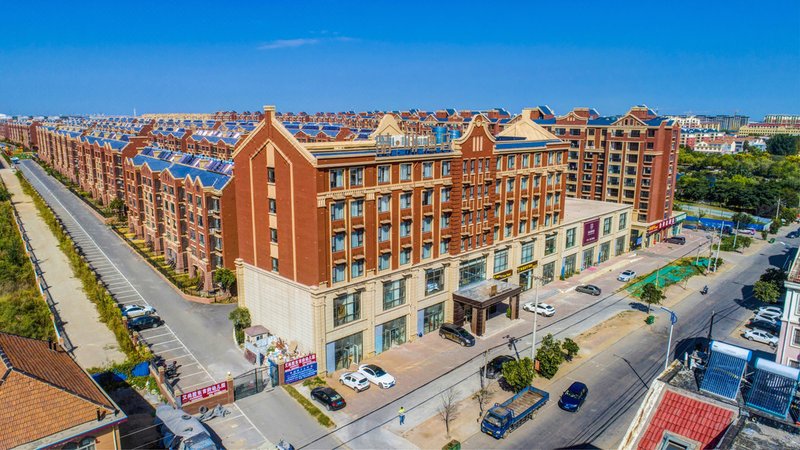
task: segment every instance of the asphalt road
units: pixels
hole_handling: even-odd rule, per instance
[[[606,351],[588,361],[550,388],[551,401],[538,413],[537,417],[500,442],[485,434],[476,434],[464,443],[463,448],[516,448],[539,449],[574,448],[615,448],[624,434],[652,380],[663,370],[669,329],[669,314],[663,311],[656,311],[658,318],[654,326],[640,329],[613,345]],[[716,312],[712,338],[724,340],[746,320],[752,316],[752,311],[759,303],[752,298],[752,285],[768,266],[782,267],[792,251],[786,246],[777,242],[765,247],[761,253],[750,257],[711,281],[709,294],[704,297],[697,292],[674,308],[679,320],[674,329],[670,360],[694,349],[696,338],[705,338],[708,332],[712,311]],[[586,402],[578,413],[568,413],[557,407],[558,396],[574,381],[582,381],[591,389]],[[756,350],[768,350],[765,345],[754,343],[749,346]],[[797,240],[780,239],[796,248]]]

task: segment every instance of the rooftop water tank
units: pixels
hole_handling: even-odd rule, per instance
[[[452,129],[449,133],[450,133],[450,140],[455,140],[461,137],[461,131],[456,129]]]
[[[447,131],[446,127],[441,126],[437,126],[433,128],[433,129],[435,136],[435,140],[436,144],[440,144],[444,142],[445,142],[446,138]]]

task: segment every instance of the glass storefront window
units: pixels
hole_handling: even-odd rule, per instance
[[[428,307],[423,310],[423,332],[426,333],[439,330],[438,329],[444,321],[444,303],[441,303]]]
[[[406,342],[406,316],[403,316],[383,324],[383,334],[382,351],[386,351],[395,346],[401,345]]]
[[[383,309],[386,310],[399,306],[405,303],[405,279],[392,281],[383,283]]]
[[[361,362],[363,355],[363,351],[362,332],[357,333],[338,340],[334,342],[335,366],[336,370],[349,368],[353,364],[358,364]]]
[[[429,295],[438,292],[442,291],[444,288],[444,268],[426,269],[425,276],[425,295]]]
[[[461,264],[459,275],[459,288],[485,279],[486,267],[486,263],[485,258],[478,258],[472,260],[466,261]]]
[[[549,255],[554,253],[556,249],[556,242],[557,234],[553,234],[546,236],[544,255]]]
[[[576,254],[572,254],[565,257],[564,260],[563,272],[563,276],[566,277],[572,276],[575,272],[576,262]]]
[[[615,246],[615,256],[618,256],[624,252],[625,241],[625,237],[620,237],[616,239]]]
[[[583,270],[590,266],[594,265],[594,260],[593,262],[594,254],[594,247],[593,247],[583,251],[581,270]]]
[[[334,326],[338,326],[360,319],[360,292],[341,295],[335,298],[333,311],[334,315]]]
[[[605,262],[609,259],[610,253],[610,242],[605,242],[600,245],[599,250],[598,260],[600,264],[601,263]]]
[[[548,284],[548,283],[552,282],[554,278],[554,274],[555,262],[550,262],[542,266],[543,270],[542,277],[542,285]]]
[[[519,273],[519,283],[523,291],[526,291],[532,288],[532,279],[533,281],[532,273],[532,269],[528,269]]]

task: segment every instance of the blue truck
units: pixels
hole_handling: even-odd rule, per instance
[[[492,436],[496,439],[504,438],[506,434],[514,430],[533,417],[535,412],[540,408],[546,404],[549,399],[549,394],[532,386],[528,386],[501,404],[496,404],[486,413],[481,424],[481,431]]]

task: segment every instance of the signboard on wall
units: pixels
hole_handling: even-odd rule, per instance
[[[538,261],[534,261],[518,266],[517,271],[520,272],[524,272],[524,271],[532,269],[538,266]]]
[[[513,269],[509,269],[504,271],[494,274],[493,278],[497,280],[503,280],[509,278],[513,273]]]
[[[653,234],[663,229],[675,225],[675,217],[671,217],[671,218],[663,220],[656,224],[649,226],[647,230],[647,235]]]
[[[224,381],[185,393],[180,394],[181,405],[185,405],[189,403],[207,398],[228,391],[228,386],[227,381]]]
[[[284,364],[284,384],[290,384],[317,375],[317,365],[316,354],[312,354],[289,361]]]
[[[583,231],[582,244],[584,245],[596,242],[599,236],[599,227],[600,219],[599,218],[583,223]]]

